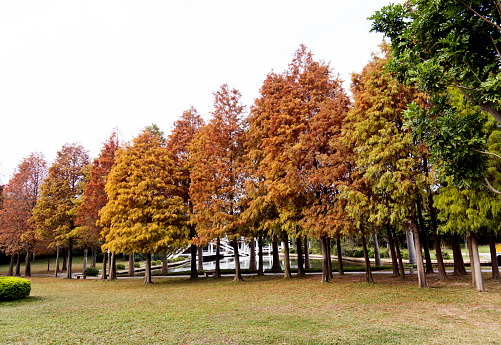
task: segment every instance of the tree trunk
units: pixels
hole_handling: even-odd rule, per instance
[[[238,242],[236,239],[232,240],[232,241],[234,253],[235,269],[235,275],[233,281],[237,282],[238,281],[243,281],[241,274],[241,272],[239,258]]]
[[[50,269],[50,259],[51,259],[49,255],[47,262],[47,270],[49,273]]]
[[[31,277],[31,253],[29,248],[28,247],[26,252],[25,267],[25,276],[27,277]]]
[[[322,282],[330,282],[331,280],[331,276],[329,272],[328,271],[328,254],[326,236],[321,236],[320,240],[321,240],[322,260]]]
[[[287,233],[284,232],[283,234],[284,250],[284,278],[292,278],[290,266],[289,249],[288,237]]]
[[[17,253],[17,255],[16,270],[15,275],[16,277],[20,277],[21,276],[20,263],[21,265],[20,258],[20,253]]]
[[[339,275],[344,275],[343,261],[342,256],[341,241],[340,234],[338,231],[337,236],[337,248],[338,266],[338,271]]]
[[[408,218],[411,227],[412,227],[414,234],[414,238],[416,249],[418,277],[419,288],[429,288],[429,285],[427,279],[423,262],[421,243],[419,235],[419,231],[416,223],[412,218]]]
[[[258,253],[259,258],[258,271],[258,276],[263,276],[264,274],[264,269],[263,250],[263,238],[261,235],[258,237],[259,255]]]
[[[458,275],[460,276],[465,275],[467,274],[464,262],[461,251],[461,247],[458,235],[453,235],[451,240],[451,244],[453,252],[454,266],[454,275]]]
[[[273,237],[272,246],[272,256],[273,254],[272,261],[272,266],[271,271],[274,272],[279,272],[281,273],[282,271],[280,263],[278,245],[278,241],[276,236]]]
[[[497,260],[495,239],[492,233],[490,233],[489,238],[489,243],[491,258],[492,275],[492,279],[501,279]]]
[[[198,270],[203,271],[203,248],[202,246],[198,246],[197,248],[198,258]]]
[[[405,272],[403,264],[403,262],[400,249],[400,244],[397,236],[396,235],[394,228],[393,230],[393,234],[395,242],[396,253],[398,261],[399,270],[399,274],[402,279],[406,278],[405,277]]]
[[[375,259],[375,266],[377,267],[382,267],[380,254],[378,240],[376,231],[373,228],[373,234],[372,232],[373,238],[374,253]]]
[[[88,248],[86,247],[85,246],[84,251],[83,264],[83,268],[82,272],[86,270],[87,268],[87,264]]]
[[[256,263],[255,240],[253,236],[249,244],[250,250],[250,254],[249,269],[252,270],[256,270]]]
[[[433,197],[431,191],[428,194],[428,203],[430,211],[430,215],[432,224],[432,228],[434,239],[434,243],[436,252],[438,268],[438,276],[439,280],[443,281],[447,280],[447,276],[443,259],[441,248],[441,239],[438,233],[437,221],[435,208],[433,206]]]
[[[151,257],[150,253],[147,253],[146,256],[145,276],[144,284],[150,284],[152,283],[151,274]]]
[[[162,267],[161,274],[165,276],[166,275],[168,274],[168,261],[167,256],[165,253],[162,258]],[[192,244],[192,251],[191,262],[192,268],[193,270],[193,264],[195,267],[195,280],[198,276],[196,272],[196,246],[193,246]],[[193,253],[194,250],[194,255]]]
[[[92,262],[91,267],[96,267],[97,255],[97,251],[94,247],[92,250]]]
[[[68,257],[67,264],[67,273],[66,278],[71,279],[72,277],[72,252],[73,244],[69,244],[68,246],[67,253]]]
[[[10,257],[10,261],[8,273],[7,275],[9,276],[13,276],[14,270],[14,266],[15,258],[14,254],[11,254]]]
[[[111,253],[110,260],[110,265],[108,279],[109,281],[116,280],[116,258],[115,253]]]
[[[304,236],[304,246],[305,256],[305,260],[304,265],[305,263],[305,269],[310,269],[310,263],[309,250],[308,237],[306,236]]]
[[[107,280],[107,252],[103,252],[102,272],[102,280]]]
[[[366,282],[369,283],[374,283],[373,277],[372,276],[370,259],[368,254],[365,237],[363,233],[361,235],[363,251],[364,253],[365,262],[366,270]]]
[[[130,277],[134,277],[135,275],[135,268],[134,264],[135,264],[134,258],[134,254],[132,253],[130,254],[129,255],[129,259],[128,276]]]
[[[399,276],[398,264],[397,262],[393,238],[391,232],[391,228],[390,224],[386,224],[386,226],[388,242],[390,249],[390,253],[392,261],[393,277],[395,277]]]
[[[468,254],[469,256],[469,262],[471,271],[472,285],[476,285],[476,276],[474,270],[474,262],[475,256],[474,258],[472,243],[471,237],[469,234],[467,237]]]
[[[296,240],[297,250],[297,255],[298,259],[297,264],[297,276],[300,277],[304,276],[305,274],[303,263],[302,243],[301,236],[298,236]]]
[[[219,263],[220,257],[220,239],[221,238],[217,237],[216,247],[216,251],[215,272],[214,277],[215,279],[219,279],[221,277],[220,266],[220,261]]]
[[[197,246],[191,243],[190,248],[190,255],[191,253],[190,259],[191,257],[190,264],[190,279],[196,279],[198,278],[197,267]],[[162,273],[163,275],[167,274],[167,265],[166,263],[165,274],[164,272],[163,274],[164,270],[162,267]]]
[[[63,247],[62,251],[63,253],[63,262],[61,270],[63,271],[67,271],[67,258],[68,252],[67,248]]]
[[[56,247],[56,258],[55,277],[57,277],[59,272],[59,263],[60,259],[59,261],[60,248],[58,244]]]
[[[430,274],[434,273],[433,268],[431,261],[431,257],[429,251],[428,238],[422,215],[422,209],[421,200],[419,196],[417,199],[417,205],[418,223],[419,221],[418,227],[420,236],[421,243],[424,251],[426,264],[426,274]]]
[[[328,271],[331,278],[331,279],[333,278],[332,267],[332,263],[331,248],[331,244],[330,237],[326,237],[327,250],[328,260]]]
[[[414,265],[417,263],[416,256],[414,240],[414,236],[411,228],[406,229],[407,244],[408,252],[409,264]]]
[[[479,292],[483,292],[485,291],[483,281],[481,269],[480,260],[478,252],[478,245],[477,240],[474,234],[471,234],[470,236],[472,244],[472,249],[474,260],[473,259],[474,266],[472,270],[474,270],[475,274],[476,284],[476,290]]]

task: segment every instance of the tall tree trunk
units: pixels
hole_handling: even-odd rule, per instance
[[[197,246],[193,244],[191,244],[190,247],[190,255],[191,253],[190,259],[191,257],[190,264],[190,279],[196,279],[198,278],[197,267]],[[163,275],[167,274],[167,267],[166,268],[166,273]]]
[[[328,260],[328,271],[331,278],[331,279],[333,278],[332,267],[332,263],[331,248],[331,244],[330,237],[326,237],[327,250]]]
[[[21,271],[20,266],[21,264],[20,259],[21,261],[20,257],[20,253],[17,253],[17,255],[16,270],[15,275],[16,277],[20,277],[21,275]]]
[[[305,269],[310,269],[310,263],[309,250],[308,237],[306,236],[304,236],[304,246],[305,256],[305,260],[304,265],[305,263]]]
[[[340,234],[338,231],[337,236],[337,248],[338,266],[338,271],[339,275],[344,275],[343,261],[342,256],[341,241]]]
[[[437,219],[436,215],[436,211],[433,205],[433,197],[431,191],[428,194],[428,204],[430,211],[430,215],[432,224],[432,228],[434,239],[434,243],[436,252],[438,268],[438,276],[439,280],[444,281],[448,278],[447,277],[441,249],[441,239],[438,233]]]
[[[145,276],[144,284],[150,284],[152,283],[151,274],[151,254],[147,252],[146,257]]]
[[[329,272],[328,271],[328,254],[326,236],[324,235],[325,236],[321,236],[320,240],[321,240],[322,260],[322,282],[330,282],[331,280],[331,276]]]
[[[72,277],[72,254],[73,244],[69,244],[68,247],[67,253],[68,257],[67,264],[67,274],[66,278],[71,279]]]
[[[380,254],[378,241],[377,234],[375,228],[374,228],[372,233],[373,237],[374,254],[375,258],[375,266],[377,267],[382,267]]]
[[[47,270],[49,273],[50,269],[50,259],[51,259],[49,255],[47,262]]]
[[[476,286],[476,290],[479,292],[483,292],[485,291],[483,281],[481,269],[480,260],[478,252],[478,245],[476,237],[474,234],[471,234],[472,249],[474,260],[473,259],[474,266],[472,270],[474,270],[475,274]]]
[[[418,277],[419,288],[429,288],[429,285],[427,279],[423,262],[422,250],[421,245],[421,241],[419,235],[419,231],[416,223],[413,218],[408,218],[411,227],[412,227],[414,234],[414,238],[416,250]]]
[[[86,247],[85,246],[84,251],[83,264],[83,268],[82,272],[86,270],[87,268],[87,262],[88,252],[88,248]]]
[[[14,270],[15,255],[13,254],[11,254],[10,257],[10,261],[8,273],[7,275],[9,276],[13,276]]]
[[[216,252],[215,271],[214,278],[218,279],[221,277],[220,266],[220,239],[221,238],[217,237],[216,248]]]
[[[472,285],[476,285],[476,277],[474,269],[474,262],[475,256],[474,258],[472,243],[471,237],[469,234],[467,237],[468,254],[469,256],[469,262],[471,271]]]
[[[263,250],[263,239],[262,235],[259,235],[258,240],[259,252],[258,256],[259,256],[258,272],[258,276],[263,276],[264,274],[264,269]]]
[[[492,275],[492,279],[501,279],[501,278],[498,265],[496,253],[496,248],[495,239],[492,233],[490,233],[489,236],[489,243],[491,258]]]
[[[107,280],[107,252],[103,252],[102,272],[102,280]]]
[[[453,252],[454,266],[454,275],[458,275],[460,276],[465,275],[467,274],[464,262],[461,251],[461,247],[458,235],[453,235],[451,240],[451,244]]]
[[[162,258],[162,267],[161,274],[165,276],[166,275],[168,274],[168,261],[167,256],[165,253]],[[195,274],[196,272],[196,246],[191,246],[195,248],[192,248],[191,264],[195,266]],[[195,276],[198,277],[198,275]],[[194,250],[194,255],[193,253]]]
[[[367,248],[365,237],[363,233],[361,235],[363,251],[364,253],[365,262],[366,270],[366,282],[369,283],[374,283],[373,277],[372,276],[370,260],[368,253]]]
[[[399,276],[398,264],[397,261],[394,243],[391,231],[391,228],[390,224],[386,224],[386,226],[388,242],[390,249],[390,253],[392,261],[393,277],[395,277]]]
[[[411,228],[407,228],[406,231],[407,242],[408,254],[409,264],[414,265],[417,263],[416,256],[414,240],[414,236]]]
[[[297,276],[300,277],[304,276],[305,274],[303,263],[302,243],[301,236],[298,236],[296,240],[297,250],[297,255],[298,259],[297,264],[298,265],[297,270]]]
[[[67,248],[63,247],[63,262],[61,270],[63,271],[67,271],[67,258],[68,252]]]
[[[135,264],[134,258],[134,254],[132,253],[130,254],[129,255],[128,276],[130,277],[134,277],[135,275],[135,268],[134,264]]]
[[[279,272],[281,273],[282,271],[280,263],[279,253],[278,246],[278,241],[276,236],[273,237],[272,246],[272,256],[273,254],[272,261],[272,266],[271,271],[274,272]]]
[[[96,248],[92,248],[92,260],[91,267],[96,267],[97,259],[97,252]]]
[[[235,269],[235,275],[233,281],[237,282],[238,281],[243,281],[241,274],[240,264],[239,259],[239,254],[238,243],[237,239],[232,240],[232,241],[234,253]]]
[[[288,237],[287,233],[284,232],[283,234],[284,250],[284,278],[292,278],[290,266],[289,249]]]
[[[417,205],[418,223],[419,221],[418,227],[420,236],[421,243],[424,251],[426,264],[426,274],[430,274],[434,273],[430,255],[429,251],[428,238],[427,234],[426,229],[422,215],[422,210],[421,199],[418,195],[417,201]]]
[[[203,271],[203,248],[202,246],[198,246],[197,248],[198,258],[198,270]]]
[[[57,277],[59,272],[59,261],[60,247],[58,244],[56,247],[56,258],[55,277]]]
[[[111,253],[110,260],[110,266],[108,278],[109,281],[116,280],[116,257],[115,253]]]
[[[393,237],[394,237],[396,253],[398,261],[399,270],[399,274],[402,279],[406,278],[405,277],[405,272],[403,264],[403,262],[400,249],[400,244],[398,238],[394,229],[393,230]]]
[[[31,253],[29,248],[28,247],[26,252],[25,267],[25,276],[27,277],[31,277]]]
[[[249,244],[250,250],[250,254],[249,269],[252,270],[256,270],[256,257],[255,244],[255,240],[253,236]]]

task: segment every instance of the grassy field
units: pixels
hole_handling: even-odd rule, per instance
[[[486,293],[477,293],[470,283],[470,277],[451,277],[447,283],[439,283],[434,276],[430,276],[432,289],[417,289],[416,275],[403,280],[384,274],[375,274],[376,284],[365,284],[363,274],[348,274],[341,277],[337,275],[332,283],[320,283],[320,275],[310,275],[304,278],[284,279],[280,276],[246,277],[244,282],[234,283],[229,276],[218,280],[201,278],[196,281],[179,278],[154,278],[155,285],[144,285],[141,279],[121,279],[111,282],[96,280],[72,280],[48,277],[32,277],[32,294],[28,299],[0,303],[0,344],[150,344],[154,343],[177,344],[378,344],[500,344],[501,338],[501,282],[488,279],[489,275],[484,274]]]

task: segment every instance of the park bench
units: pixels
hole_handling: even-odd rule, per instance
[[[82,274],[76,274],[75,277],[76,275],[76,279],[86,279],[86,275]]]
[[[209,271],[204,271],[204,277],[207,278],[214,275],[215,273],[215,271],[213,270],[207,270]]]
[[[404,269],[409,269],[409,274],[412,275],[414,274],[414,267],[412,266],[404,266]]]

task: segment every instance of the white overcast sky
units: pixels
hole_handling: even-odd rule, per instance
[[[387,4],[390,0],[318,0],[188,1],[110,1],[82,0],[42,1],[0,0],[0,183],[6,183],[21,160],[32,152],[43,152],[49,164],[54,160],[56,152],[66,143],[78,142],[88,149],[91,157],[97,157],[103,144],[115,127],[124,141],[130,140],[146,126],[155,123],[168,134],[176,118],[192,105],[207,119],[212,108],[212,94],[224,83],[241,91],[243,103],[249,107],[259,94],[259,89],[266,76],[272,69],[278,72],[284,71],[300,44],[305,44],[314,54],[316,59],[329,62],[332,69],[349,85],[350,73],[360,72],[382,40],[381,34],[369,33],[370,23],[366,18]]]

